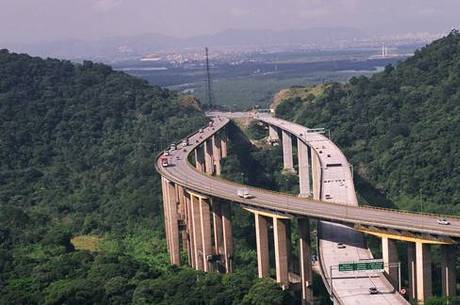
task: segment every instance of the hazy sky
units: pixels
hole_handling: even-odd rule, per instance
[[[0,41],[51,40],[66,38],[93,39],[110,36],[119,36],[152,33],[159,33],[179,37],[218,32],[227,29],[269,29],[276,30],[305,28],[319,26],[348,26],[372,33],[443,32],[460,27],[460,0],[275,0],[0,0]]]

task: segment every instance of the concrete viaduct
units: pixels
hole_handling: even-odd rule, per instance
[[[259,277],[268,277],[270,268],[269,243],[273,243],[275,260],[276,280],[284,288],[300,284],[302,304],[313,304],[310,225],[313,220],[317,222],[319,269],[325,285],[329,291],[334,304],[410,304],[398,291],[398,268],[394,267],[398,260],[396,241],[404,241],[407,246],[409,288],[407,292],[409,299],[423,304],[426,299],[432,295],[432,285],[430,245],[441,245],[442,296],[456,296],[456,245],[460,236],[460,218],[449,217],[450,225],[439,225],[437,216],[362,206],[358,206],[350,164],[339,148],[320,132],[264,114],[242,113],[212,113],[210,125],[188,137],[189,145],[181,144],[174,150],[169,151],[170,166],[162,167],[160,154],[155,163],[156,170],[161,174],[166,236],[171,263],[181,265],[181,249],[187,253],[187,263],[197,270],[225,272],[232,272],[233,245],[232,238],[231,207],[236,204],[254,214]],[[220,178],[222,159],[227,157],[227,142],[226,127],[232,118],[250,117],[268,126],[268,141],[281,143],[283,150],[283,165],[286,172],[299,175],[299,197],[237,184]],[[361,262],[374,258],[365,243],[365,234],[381,237],[384,272],[376,272],[371,275],[340,272],[336,267],[339,263],[347,261]],[[299,250],[299,261],[294,270],[290,252],[291,244],[290,223],[297,222]],[[241,187],[247,189],[254,198],[242,198],[236,194]],[[368,287],[377,287],[381,293],[369,295]],[[293,157],[293,146],[297,147],[297,161]],[[269,240],[269,231],[272,227],[273,241]]]

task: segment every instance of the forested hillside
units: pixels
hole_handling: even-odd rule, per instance
[[[460,214],[460,191],[458,187],[460,183],[460,34],[453,30],[449,35],[416,52],[414,56],[395,66],[387,66],[384,71],[369,78],[364,77],[354,78],[347,84],[333,84],[323,87],[321,93],[290,97],[277,107],[276,112],[278,116],[294,120],[308,127],[324,127],[331,130],[334,141],[344,150],[360,177],[357,178],[358,190],[365,194],[370,186],[378,197],[384,196],[398,206],[407,209]],[[307,87],[304,91],[315,91]]]
[[[142,81],[113,70],[108,66],[86,62],[79,64],[51,59],[43,59],[9,53],[6,49],[0,52],[0,304],[268,304],[287,304],[288,295],[271,282],[256,280],[252,269],[227,276],[199,273],[189,269],[169,266],[163,234],[159,176],[153,170],[154,154],[169,143],[182,137],[206,123],[206,119],[195,99],[185,99],[167,90],[150,86]]]

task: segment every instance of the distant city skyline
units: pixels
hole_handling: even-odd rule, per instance
[[[412,33],[446,33],[452,29],[460,27],[460,20],[456,14],[460,9],[460,0],[408,0],[404,1],[390,0],[383,1],[365,0],[277,0],[223,0],[219,1],[207,0],[63,0],[0,0],[0,47],[9,47],[4,43],[15,42],[31,42],[69,39],[94,40],[110,37],[131,36],[154,33],[175,37],[188,37],[211,34],[229,29],[263,29],[275,31],[305,29],[315,27],[350,27],[369,35],[392,35]]]

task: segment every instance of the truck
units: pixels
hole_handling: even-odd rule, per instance
[[[169,162],[168,158],[164,157],[161,158],[161,163],[162,167],[167,167],[169,166]]]
[[[242,198],[247,199],[253,198],[254,196],[250,194],[248,189],[244,188],[242,188],[237,190],[237,195]]]
[[[174,143],[170,145],[170,150],[174,151],[175,149],[176,151],[176,144]]]

